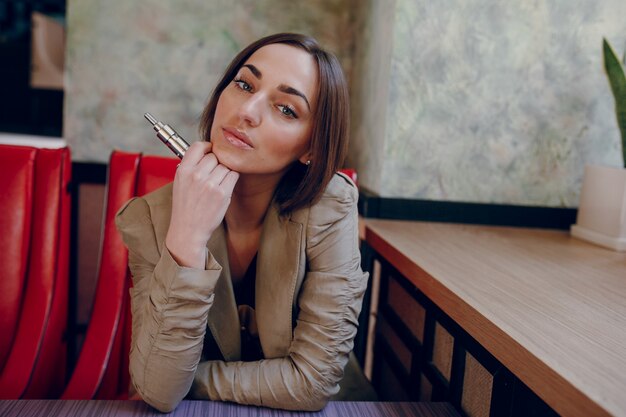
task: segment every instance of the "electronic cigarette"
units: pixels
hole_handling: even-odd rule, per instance
[[[161,122],[156,119],[149,113],[145,113],[144,117],[152,124],[158,138],[177,156],[182,159],[190,145],[170,126]]]

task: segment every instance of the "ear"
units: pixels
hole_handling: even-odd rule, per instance
[[[298,159],[300,163],[307,165],[307,161],[311,161],[312,156],[312,152],[310,151],[309,151],[304,154]]]

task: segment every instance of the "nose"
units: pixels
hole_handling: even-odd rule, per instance
[[[253,127],[257,126],[261,123],[262,117],[262,109],[263,99],[262,94],[252,94],[242,103],[239,112],[239,118],[248,124]]]

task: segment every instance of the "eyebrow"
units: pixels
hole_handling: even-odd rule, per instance
[[[292,87],[287,86],[287,85],[282,84],[278,86],[278,90],[285,93],[298,96],[302,98],[305,102],[307,106],[309,111],[311,110],[309,102],[304,94],[298,90]]]
[[[251,64],[244,64],[243,67],[245,67],[249,69],[257,79],[261,80],[262,78],[262,74],[258,69],[258,68]]]
[[[302,98],[305,102],[307,106],[309,111],[311,111],[311,107],[307,98],[303,93],[296,89],[286,85],[282,84],[278,86],[278,90],[285,93],[298,96]],[[260,70],[255,66],[251,64],[245,64],[241,67],[245,67],[249,69],[257,79],[261,80],[263,76]]]

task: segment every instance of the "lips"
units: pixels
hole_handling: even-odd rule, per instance
[[[243,132],[238,131],[237,129],[227,127],[223,128],[224,138],[234,146],[244,149],[249,149],[254,148],[253,144],[247,135]]]

